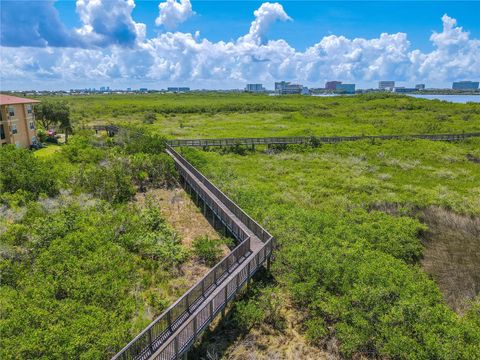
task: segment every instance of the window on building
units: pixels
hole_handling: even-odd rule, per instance
[[[17,124],[12,124],[12,134],[17,134],[18,130],[17,132]]]
[[[31,104],[27,104],[27,112],[28,114],[32,114],[32,105]]]
[[[4,140],[6,138],[3,124],[0,124],[0,140]]]
[[[33,121],[30,121],[29,126],[30,124],[30,130],[35,130],[35,125]]]
[[[14,116],[15,115],[14,108],[13,106],[8,106],[7,111],[8,111],[8,115],[10,116]]]

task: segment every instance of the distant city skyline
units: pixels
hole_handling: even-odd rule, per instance
[[[68,90],[72,88],[99,88],[107,83],[112,88],[146,88],[157,89],[178,86],[194,89],[241,89],[248,83],[264,83],[268,89],[276,82],[287,81],[310,87],[323,87],[326,81],[338,80],[346,84],[356,84],[357,88],[376,88],[380,80],[394,80],[397,86],[412,87],[419,83],[426,83],[427,88],[450,88],[453,81],[478,81],[480,77],[480,28],[476,14],[480,13],[480,2],[443,1],[439,2],[337,2],[285,2],[281,3],[241,2],[164,1],[104,0],[60,1],[46,0],[42,1],[2,1],[0,37],[0,90]],[[406,16],[414,11],[416,16]]]

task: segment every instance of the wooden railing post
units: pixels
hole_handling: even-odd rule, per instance
[[[153,348],[152,344],[153,346],[153,341],[151,331],[151,326],[148,330],[148,341],[150,350],[153,354],[154,351]]]
[[[196,339],[197,331],[197,326],[198,326],[197,322],[198,316],[195,316],[194,320],[193,321],[193,327],[194,339]]]
[[[222,314],[221,312],[222,320],[225,316],[225,312],[227,304],[227,300],[228,294],[227,290],[228,284],[226,287],[225,285],[224,292],[225,299],[224,300],[224,304],[222,308]]]
[[[172,326],[171,311],[168,311],[167,314],[167,318],[168,328],[171,332],[172,330]]]
[[[178,337],[175,337],[174,340],[174,345],[175,359],[179,358],[178,357]]]

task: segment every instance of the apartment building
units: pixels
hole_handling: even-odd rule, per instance
[[[378,86],[379,90],[387,90],[391,91],[394,87],[395,89],[395,81],[380,81]]]
[[[473,81],[459,81],[457,82],[453,82],[452,87],[452,89],[457,90],[477,90],[479,87],[479,82]]]
[[[290,94],[301,94],[302,92],[303,86],[299,84],[293,84],[289,82],[282,81],[280,82],[275,82],[275,93],[285,95]]]
[[[335,90],[337,91],[335,92],[346,94],[355,94],[355,84],[349,84],[339,83],[341,84],[336,84]]]
[[[325,84],[325,88],[326,90],[330,90],[332,91],[336,90],[337,86],[338,85],[342,84],[342,81],[327,81]]]
[[[266,90],[263,86],[262,84],[258,83],[256,84],[247,84],[245,90],[246,92],[259,93],[265,92]]]
[[[37,137],[34,113],[33,108],[33,104],[40,102],[35,100],[0,94],[0,146],[8,144],[14,144],[18,147],[28,148],[31,145],[37,141]]]

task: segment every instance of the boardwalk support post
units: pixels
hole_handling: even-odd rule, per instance
[[[174,347],[175,357],[177,360],[178,356],[178,337],[175,337],[174,340]]]
[[[168,328],[171,332],[172,330],[172,326],[171,313],[169,310],[167,313],[167,318]]]
[[[225,316],[225,312],[227,304],[228,296],[227,287],[229,286],[225,286],[224,291],[225,299],[225,303],[222,309],[222,320]]]

